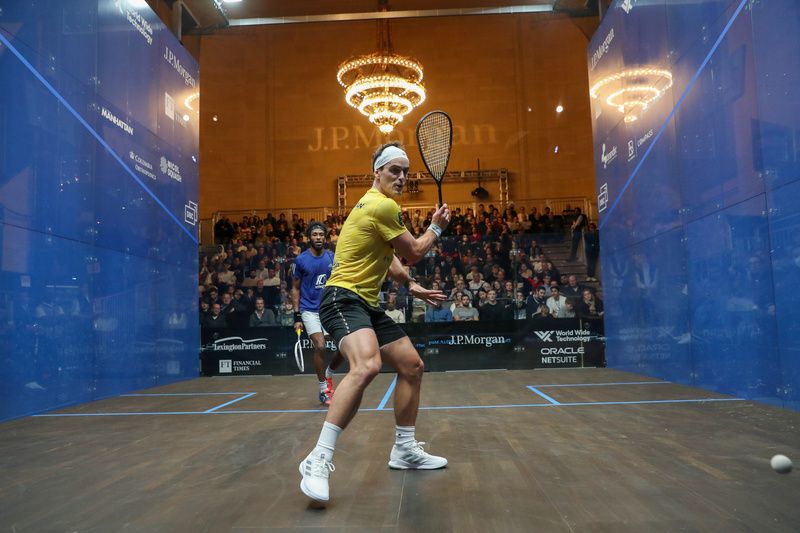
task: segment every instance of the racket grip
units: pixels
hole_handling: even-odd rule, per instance
[[[441,207],[443,204],[442,194],[441,185],[439,185],[438,190],[439,207]]]

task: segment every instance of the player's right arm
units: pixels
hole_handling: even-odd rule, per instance
[[[432,224],[425,233],[418,238],[414,238],[408,230],[389,241],[392,246],[398,254],[406,259],[412,264],[421,260],[430,249],[439,237],[440,233],[433,228],[434,225],[444,232],[450,220],[449,212],[446,202],[434,212],[432,219]]]
[[[302,320],[299,319],[299,311],[300,289],[300,278],[293,278],[293,283],[291,293],[293,308],[295,316],[294,330],[302,329],[303,327]]]

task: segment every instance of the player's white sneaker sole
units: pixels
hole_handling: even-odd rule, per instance
[[[416,442],[406,446],[400,446],[394,445],[390,455],[389,467],[393,469],[415,469],[428,470],[444,468],[448,463],[446,458],[433,455],[425,452],[422,446],[425,442]]]
[[[320,502],[327,502],[329,499],[329,474],[336,469],[332,462],[326,460],[324,456],[320,455],[313,457],[313,451],[299,464],[299,471],[302,477],[300,488],[303,493],[311,499]]]

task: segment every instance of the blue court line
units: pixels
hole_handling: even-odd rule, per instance
[[[536,388],[532,386],[526,386],[535,393],[547,400],[552,404],[557,405],[560,403],[551,397],[540,391]]]
[[[88,123],[66,100],[11,43],[0,30],[0,40],[45,87],[86,129],[142,188],[167,214],[178,226],[185,233],[186,233],[195,244],[199,244],[199,240],[183,224],[150,189],[128,166],[116,153],[110,146]]]
[[[238,392],[205,392],[203,393],[146,393],[124,394],[118,396],[121,397],[148,397],[171,396],[200,396],[223,395],[233,395],[254,394],[256,393]]]
[[[534,385],[539,388],[548,387],[576,387],[599,386],[633,385],[656,384],[669,384],[672,382],[666,381],[644,381],[640,382],[620,382],[598,383],[589,383],[567,384],[558,384]]]
[[[646,404],[688,403],[722,402],[727,401],[745,401],[745,398],[706,398],[702,399],[659,400],[652,400],[608,402],[583,402],[552,404],[508,404],[484,406],[442,406],[420,407],[419,410],[437,410],[460,409],[485,409],[508,408],[533,407],[560,407],[583,406],[606,405],[623,405]]]
[[[383,410],[388,401],[396,386],[397,380],[397,375],[395,375],[389,387],[380,403],[377,408],[377,410]]]
[[[520,404],[441,406],[420,406],[419,410],[454,410],[477,409],[519,408],[536,407],[560,407],[618,405],[674,404],[683,403],[700,403],[738,401],[747,401],[743,398],[702,398],[700,399],[645,400],[629,401],[603,402],[581,402],[556,404],[550,403]],[[282,410],[234,410],[207,412],[203,411],[183,412],[142,412],[120,413],[80,413],[46,414],[31,415],[33,417],[90,417],[113,416],[143,416],[166,415],[210,415],[233,414],[307,413],[326,413],[328,409],[314,409],[300,410],[286,409]],[[382,412],[387,410],[374,408],[363,408],[358,412]]]
[[[248,393],[240,397],[225,403],[217,406],[206,411],[206,413],[212,413],[223,407],[233,404],[246,399],[255,395],[257,393],[253,392],[252,393]]]
[[[643,164],[662,135],[670,121],[686,97],[693,87],[700,75],[730,29],[732,25],[749,0],[742,0],[737,9],[730,19],[703,61],[698,69],[690,80],[680,97],[671,111],[634,169],[628,178],[617,196],[607,211],[599,225],[599,229],[603,228],[609,220],[612,213]]]

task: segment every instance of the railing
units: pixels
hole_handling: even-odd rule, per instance
[[[230,218],[232,222],[238,222],[244,216],[250,216],[257,215],[263,219],[270,213],[276,216],[282,213],[286,214],[287,221],[291,219],[295,213],[307,223],[311,220],[325,220],[328,216],[337,214],[337,209],[332,206],[300,208],[280,207],[261,209],[226,210],[215,212],[211,219],[200,219],[200,226],[201,244],[209,245],[214,243],[214,226],[222,217],[226,216]],[[572,209],[580,207],[590,220],[596,220],[596,206],[592,199],[585,197],[568,197],[529,199],[519,199],[510,201],[505,205],[498,202],[482,201],[447,203],[452,211],[459,207],[464,212],[471,207],[476,212],[479,204],[484,204],[487,208],[490,203],[502,211],[508,205],[512,205],[518,208],[524,206],[528,214],[532,208],[536,207],[540,215],[546,206],[550,208],[553,215],[560,215],[569,205]],[[412,213],[418,209],[425,215],[428,209],[433,208],[434,204],[406,202],[402,205],[403,210]]]

